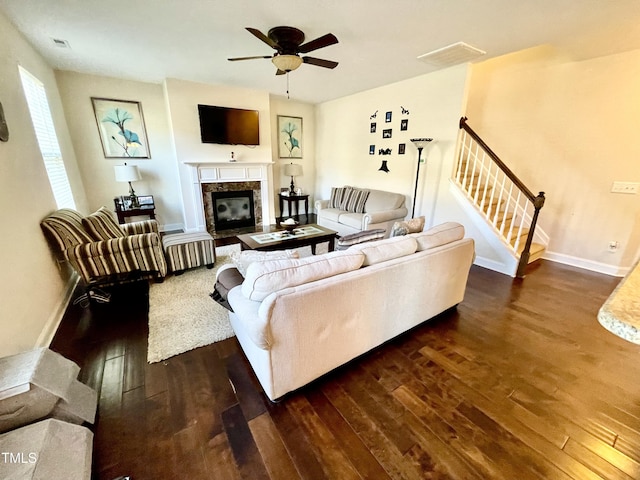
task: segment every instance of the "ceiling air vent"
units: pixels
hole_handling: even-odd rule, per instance
[[[54,45],[60,48],[70,48],[69,42],[65,40],[61,39],[53,38],[51,39]]]
[[[448,46],[426,53],[417,57],[420,60],[437,67],[444,68],[455,65],[472,61],[485,54],[486,52],[463,42],[458,42]]]

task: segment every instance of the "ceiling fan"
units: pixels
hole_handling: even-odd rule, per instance
[[[271,59],[274,65],[278,68],[276,75],[281,75],[297,69],[303,63],[333,69],[338,65],[338,62],[307,56],[302,57],[298,54],[303,54],[338,43],[338,39],[331,33],[322,36],[314,40],[304,43],[305,37],[304,33],[297,28],[285,26],[270,28],[266,36],[260,30],[249,27],[245,28],[256,37],[277,51],[271,56],[256,56],[232,58],[227,59],[230,61],[236,61],[256,59]]]

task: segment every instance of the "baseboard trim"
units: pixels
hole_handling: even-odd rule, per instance
[[[70,280],[67,283],[63,297],[48,319],[37,340],[35,347],[49,347],[63,318],[79,280],[79,276],[74,273]]]
[[[569,255],[552,252],[546,251],[542,257],[543,259],[555,262],[604,274],[619,277],[624,277],[631,269],[631,267],[621,267],[576,257]]]
[[[484,257],[476,256],[473,264],[511,277],[515,276],[513,271],[509,267],[503,263],[490,259]]]

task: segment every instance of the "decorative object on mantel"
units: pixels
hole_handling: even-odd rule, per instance
[[[117,165],[114,167],[115,171],[115,180],[119,182],[128,182],[130,191],[129,197],[131,201],[131,207],[139,207],[138,197],[136,195],[131,182],[138,181],[142,178],[141,177],[137,166],[129,165],[125,164],[123,165]]]
[[[291,181],[290,186],[289,195],[294,196],[296,195],[296,191],[294,183],[294,177],[303,175],[302,165],[298,164],[291,163],[289,164],[285,164],[284,169],[284,174],[291,177]]]
[[[99,98],[92,97],[93,108],[104,153],[106,158],[150,158],[142,110],[140,102]]]
[[[430,138],[416,138],[411,140],[414,144],[418,150],[419,155],[418,158],[417,166],[415,183],[413,201],[412,213],[411,218],[415,218],[415,209],[419,176],[420,165],[422,162],[421,156],[423,149],[434,139]]]
[[[300,117],[278,116],[278,140],[279,158],[302,158],[302,118]]]
[[[231,163],[237,162],[237,160],[235,156],[235,154],[232,150],[231,154],[231,158],[230,156],[229,162],[233,162]]]
[[[9,138],[9,132],[4,113],[3,108],[1,102],[0,105],[0,141],[5,142],[7,142]]]
[[[387,165],[387,160],[383,160],[381,165],[378,171],[382,171],[388,173],[390,172]]]

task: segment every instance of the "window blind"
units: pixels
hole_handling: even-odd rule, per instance
[[[19,67],[20,76],[38,143],[55,200],[58,208],[70,208],[75,209],[76,207],[56,134],[44,85],[38,79],[23,68]]]

